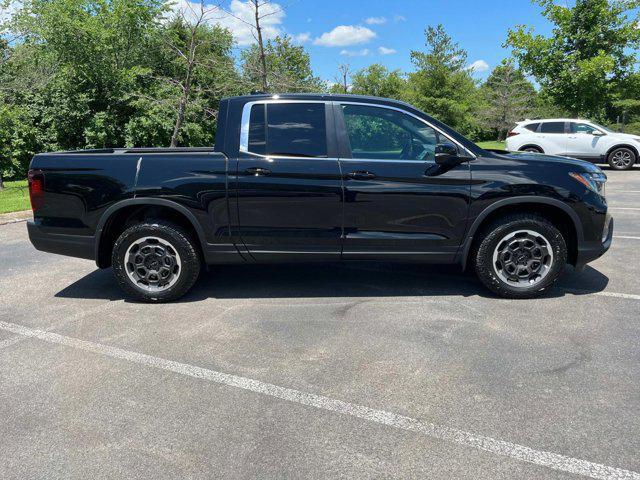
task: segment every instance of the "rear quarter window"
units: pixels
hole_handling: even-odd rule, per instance
[[[536,132],[540,124],[540,122],[535,122],[537,123],[532,123],[525,125],[524,124],[524,128],[533,132]]]

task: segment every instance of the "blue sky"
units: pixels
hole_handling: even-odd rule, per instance
[[[501,46],[505,40],[509,28],[519,24],[531,25],[538,33],[549,34],[552,26],[541,14],[541,8],[529,0],[286,0],[274,0],[263,8],[263,13],[269,14],[262,20],[265,36],[270,39],[277,35],[288,34],[305,47],[311,56],[314,73],[327,81],[335,80],[338,64],[348,63],[353,71],[374,63],[381,63],[391,69],[412,70],[409,54],[412,49],[424,49],[424,31],[427,26],[442,23],[447,31],[468,53],[469,65],[477,61],[476,78],[483,79],[509,52]],[[217,0],[204,0],[207,7],[211,9],[209,21],[223,25],[232,31],[240,49],[254,42],[251,26],[253,14],[248,0],[223,0],[222,4],[229,14],[225,15],[215,8]],[[166,0],[176,2],[174,8],[186,13],[200,11],[200,0]],[[0,21],[21,5],[21,0],[10,0],[8,8],[0,10]]]
[[[311,0],[284,0],[277,3],[283,7],[284,13],[278,12],[265,18],[266,36],[285,33],[292,36],[305,46],[311,56],[314,73],[326,80],[334,80],[339,63],[348,63],[354,71],[377,61],[392,69],[411,70],[410,49],[424,49],[424,29],[429,25],[443,24],[446,30],[468,53],[469,63],[478,62],[477,78],[485,78],[491,69],[510,53],[500,45],[505,41],[508,29],[518,24],[533,26],[537,32],[548,34],[552,27],[541,14],[541,8],[528,0],[496,0],[492,1],[454,0],[323,0],[319,2]],[[240,45],[250,43],[252,39],[239,21],[232,19],[227,26],[233,30]],[[227,7],[241,17],[246,14],[244,1],[232,0]]]

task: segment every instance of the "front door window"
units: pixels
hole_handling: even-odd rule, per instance
[[[360,105],[343,105],[342,107],[353,158],[366,159],[429,161],[435,161],[435,149],[438,142],[438,135],[436,131],[421,121],[407,114],[392,109]]]

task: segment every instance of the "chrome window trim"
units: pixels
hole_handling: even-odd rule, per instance
[[[239,151],[242,153],[250,153],[261,157],[272,158],[292,158],[285,156],[281,157],[277,156],[257,154],[248,150],[249,131],[249,127],[251,108],[255,105],[261,104],[282,103],[300,103],[304,104],[313,103],[321,103],[327,105],[357,105],[389,109],[397,111],[410,116],[430,127],[456,145],[471,158],[476,159],[476,155],[459,142],[449,136],[448,134],[426,120],[412,113],[400,108],[392,106],[372,103],[348,101],[322,100],[283,99],[272,98],[268,99],[252,101],[244,104],[242,112]],[[423,160],[401,160],[405,162],[426,163],[435,163]],[[376,161],[387,162],[390,160],[365,159],[368,161]],[[312,157],[314,158],[327,159],[326,157]],[[358,160],[358,158],[352,158],[347,160]]]

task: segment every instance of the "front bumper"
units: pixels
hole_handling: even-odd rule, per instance
[[[38,250],[46,252],[69,256],[88,259],[95,259],[95,236],[89,236],[71,235],[65,234],[51,233],[37,223],[37,221],[28,221],[27,226],[29,238],[34,247]]]
[[[603,232],[603,239],[599,242],[584,242],[578,245],[575,267],[577,271],[583,270],[586,265],[602,256],[610,248],[612,241],[614,225],[614,219],[608,215],[605,221],[605,228]]]

